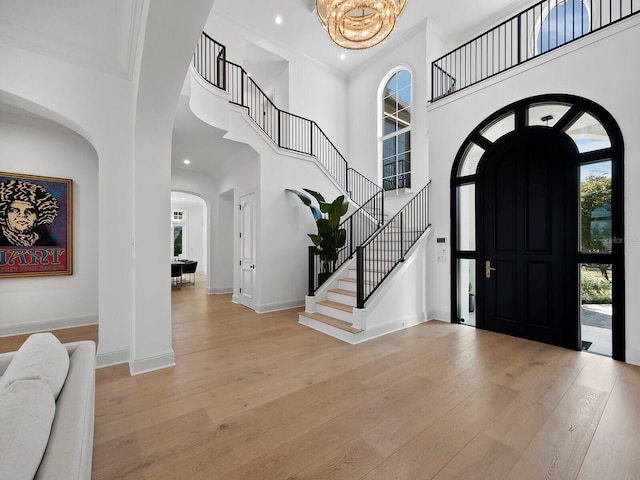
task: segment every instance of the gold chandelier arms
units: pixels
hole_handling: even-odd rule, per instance
[[[383,41],[394,29],[397,18],[405,7],[407,0],[316,0],[316,11],[318,18],[326,29],[331,39],[340,46],[347,49],[365,49],[376,45]]]

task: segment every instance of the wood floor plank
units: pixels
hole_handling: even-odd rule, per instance
[[[196,284],[172,291],[172,328],[176,367],[131,377],[127,364],[97,370],[93,479],[160,480],[286,480],[314,478],[361,480],[413,480],[479,478],[488,480],[569,479],[635,479],[640,468],[640,401],[640,368],[588,353],[571,351],[456,324],[432,321],[357,345],[349,345],[298,324],[296,309],[259,315],[231,301],[231,295],[205,295],[205,277],[196,275]],[[54,332],[62,342],[99,338],[97,325]],[[0,338],[0,351],[15,351],[28,336]]]
[[[462,450],[435,476],[433,480],[501,480],[511,469],[520,456],[519,452],[483,434],[479,434]]]
[[[517,392],[496,384],[487,383],[485,386],[469,395],[458,407],[442,416],[387,459],[372,470],[363,478],[367,480],[388,478],[396,480],[423,479],[431,479],[480,432],[484,426],[488,423],[517,396]]]
[[[345,445],[380,423],[380,419],[392,411],[397,414],[412,411],[419,405],[426,394],[436,386],[422,379],[410,379],[403,382],[398,382],[386,390],[372,396],[370,400],[362,405],[347,411],[335,418],[317,426],[305,433],[228,473],[228,477],[240,480],[276,480],[288,478],[303,469],[308,465],[317,462],[337,449],[341,449]]]
[[[605,406],[608,397],[607,393],[575,383],[568,391],[525,450],[514,467],[504,479],[509,480],[523,480],[544,478],[550,480],[556,479],[561,480],[576,478],[579,472]]]
[[[524,451],[542,426],[547,420],[576,378],[584,368],[588,359],[587,355],[576,356],[574,352],[563,350],[526,388],[522,390],[520,395],[483,430],[485,434],[503,443],[520,452]]]
[[[578,480],[599,480],[604,479],[629,480],[637,479],[640,474],[640,373],[635,369],[627,369],[631,375],[621,374],[616,382],[609,399],[578,476]]]

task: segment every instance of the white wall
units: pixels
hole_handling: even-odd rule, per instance
[[[634,209],[640,202],[640,190],[636,187],[640,179],[640,164],[635,159],[640,157],[640,126],[638,86],[640,75],[640,56],[631,54],[629,49],[640,41],[640,18],[634,18],[579,40],[556,51],[436,103],[430,109],[430,169],[433,182],[431,214],[437,236],[449,236],[450,227],[449,184],[453,160],[465,137],[482,121],[497,110],[516,101],[535,95],[554,93],[564,93],[584,97],[604,107],[614,118],[621,128],[625,144],[625,184],[626,354],[628,362],[640,364],[640,309],[634,301],[634,293],[640,289],[640,277],[634,274],[636,265],[640,265],[640,219]],[[434,294],[434,309],[444,321],[450,318],[449,293],[450,265],[434,261],[432,271]]]
[[[165,256],[170,233],[166,227],[169,208],[171,133],[176,105],[193,50],[214,0],[192,0],[188,7],[168,0],[135,2],[140,17],[133,20],[139,23],[138,36],[131,45],[132,67],[116,74],[76,64],[70,59],[54,57],[28,49],[27,45],[0,43],[0,53],[4,74],[0,76],[0,100],[54,120],[78,132],[92,144],[98,156],[98,221],[99,243],[98,255],[99,365],[128,362],[133,374],[172,365],[170,302],[170,284],[164,280],[166,273],[161,261]],[[172,35],[167,36],[167,25],[171,25]]]
[[[205,31],[213,38],[227,47],[227,59],[244,67],[243,42],[247,40],[289,62],[288,79],[280,79],[272,85],[275,89],[276,106],[293,114],[315,121],[344,156],[347,149],[347,100],[346,79],[327,70],[325,66],[321,65],[310,58],[269,42],[254,32],[244,30],[217,15],[214,10],[206,22]],[[283,88],[288,87],[288,102],[281,102],[283,92],[278,90],[278,86]],[[259,85],[264,89],[269,85]]]
[[[7,278],[0,279],[0,336],[35,331],[98,323],[98,158],[95,150],[84,138],[59,124],[15,109],[0,105],[0,171],[73,179],[73,274],[62,276]]]

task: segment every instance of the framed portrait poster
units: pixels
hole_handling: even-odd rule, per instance
[[[53,275],[72,275],[72,180],[66,179],[0,172],[0,278]]]

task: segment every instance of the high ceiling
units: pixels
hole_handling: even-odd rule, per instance
[[[466,41],[520,10],[526,8],[532,1],[525,0],[409,0],[396,25],[396,29],[382,45],[363,51],[347,51],[333,44],[317,19],[314,8],[315,0],[214,0],[213,13],[247,29],[275,44],[288,48],[293,48],[301,54],[309,56],[333,69],[346,73],[356,68],[387,45],[402,39],[403,35],[428,19],[439,33],[443,40],[450,42]],[[274,18],[279,15],[282,19],[282,23],[277,25]],[[341,52],[346,54],[345,60],[340,59]]]
[[[531,0],[409,0],[391,36],[381,45],[365,51],[346,51],[333,44],[317,19],[314,10],[315,0],[214,0],[213,13],[243,28],[264,39],[265,43],[296,51],[317,61],[334,71],[347,75],[383,49],[390,47],[427,20],[444,41],[454,43],[465,41],[529,5]],[[143,13],[144,0],[57,0],[51,3],[39,0],[0,0],[0,42],[39,52],[70,62],[122,77],[131,79],[135,57],[136,45]],[[224,164],[211,165],[198,159],[208,158],[214,149],[227,162],[234,162],[251,155],[250,147],[237,145],[222,138],[223,133],[205,125],[194,117],[184,97],[179,104],[175,122],[173,142],[173,167],[203,172],[216,176]],[[186,158],[192,159],[192,165],[186,167],[182,161]],[[256,51],[252,53],[264,59],[265,51]],[[276,61],[270,61],[270,68],[281,68]],[[279,15],[283,22],[278,26],[274,18]],[[345,60],[340,59],[341,52],[346,54]]]
[[[391,47],[427,19],[445,41],[455,43],[465,41],[496,24],[499,20],[506,18],[527,7],[530,1],[498,0],[409,0],[391,36],[381,45],[365,51],[346,51],[333,44],[315,15],[315,0],[215,0],[212,13],[261,37],[269,43],[285,49],[295,49],[298,53],[312,58],[334,71],[347,75],[352,70],[356,69],[382,49]],[[186,101],[180,101],[174,132],[173,159],[173,168],[210,173],[215,177],[225,166],[218,163],[212,166],[210,161],[205,161],[213,150],[217,156],[233,162],[249,154],[249,147],[222,139],[223,132],[217,132],[196,119],[190,111]],[[259,56],[272,68],[279,68],[278,62],[268,57],[271,53],[256,46],[250,47],[261,51],[246,50],[245,62],[252,62],[252,73],[256,73]],[[192,161],[189,166],[183,165],[186,157]],[[283,19],[279,26],[275,21],[277,15]],[[346,59],[340,60],[340,53],[346,53]]]

